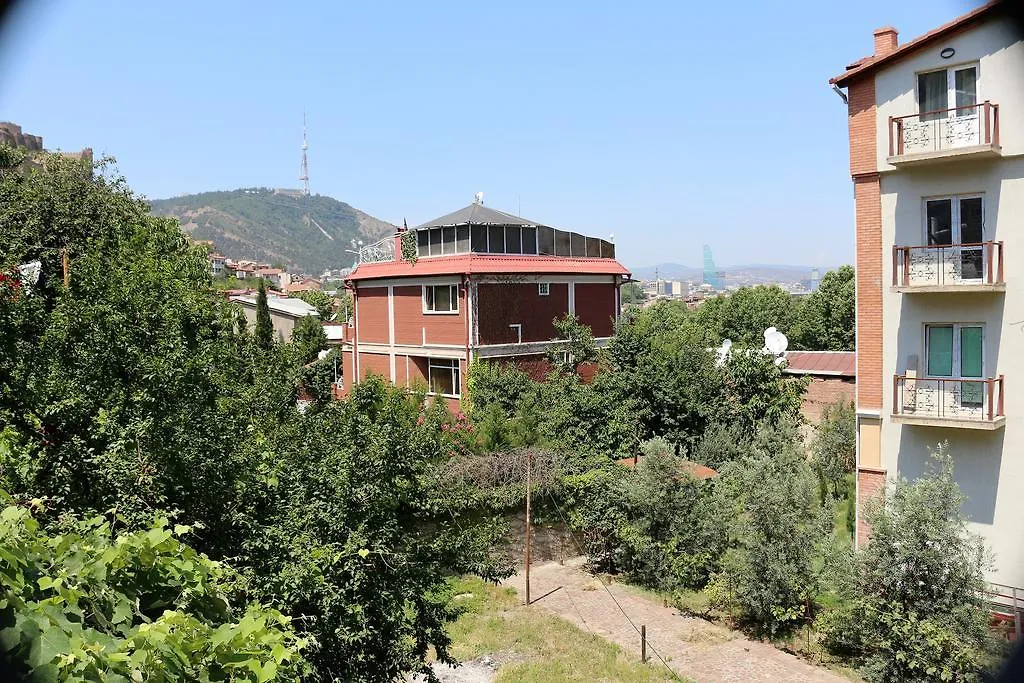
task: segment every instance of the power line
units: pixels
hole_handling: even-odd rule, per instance
[[[597,580],[600,585],[604,588],[615,605],[626,619],[627,621],[642,638],[644,635],[625,611],[605,583],[601,580],[600,576],[585,572]],[[572,529],[557,503],[552,492],[548,490],[549,496],[565,526],[581,554],[584,554],[583,547],[576,538],[576,534]],[[658,658],[674,678],[678,679],[679,675],[670,667],[665,659],[661,656],[650,642],[646,644]]]

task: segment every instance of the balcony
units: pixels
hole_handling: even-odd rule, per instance
[[[909,374],[895,376],[893,382],[893,423],[985,430],[1001,429],[1005,423],[1004,406],[1004,377],[992,378],[944,378],[918,377]]]
[[[898,292],[907,293],[1005,291],[1004,270],[1004,242],[985,242],[948,245],[910,246],[893,246],[892,290]]]
[[[889,117],[889,138],[888,163],[895,166],[926,164],[964,158],[994,157],[1001,155],[999,132],[999,105],[986,101],[980,104],[897,117]]]

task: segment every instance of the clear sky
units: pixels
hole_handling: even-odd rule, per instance
[[[332,196],[388,221],[413,225],[469,204],[475,191],[485,191],[485,204],[556,226],[602,237],[614,232],[620,260],[633,268],[668,261],[700,266],[702,243],[711,244],[718,264],[771,263],[829,266],[853,261],[853,212],[844,105],[826,83],[849,62],[872,51],[872,29],[894,24],[902,43],[981,3],[960,0],[719,2],[572,1],[458,2],[305,2],[23,0],[0,33],[0,117],[43,137],[46,147],[112,154],[132,187],[150,198],[247,186],[298,187],[303,109],[308,115],[311,191]]]

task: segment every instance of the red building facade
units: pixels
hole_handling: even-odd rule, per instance
[[[374,373],[402,387],[424,387],[429,394],[445,398],[457,410],[466,394],[468,366],[475,360],[514,363],[538,379],[546,373],[545,353],[556,344],[553,320],[571,313],[591,328],[599,345],[612,336],[620,308],[619,286],[630,273],[614,259],[614,247],[610,242],[560,230],[482,206],[479,202],[362,249],[359,264],[346,280],[353,294],[353,325],[342,346],[346,388]],[[402,240],[416,244],[416,259],[403,258]]]

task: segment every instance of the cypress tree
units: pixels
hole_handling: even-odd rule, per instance
[[[270,315],[264,280],[261,279],[258,286],[256,309],[255,339],[258,347],[264,349],[268,349],[272,346],[274,338],[274,331]]]

